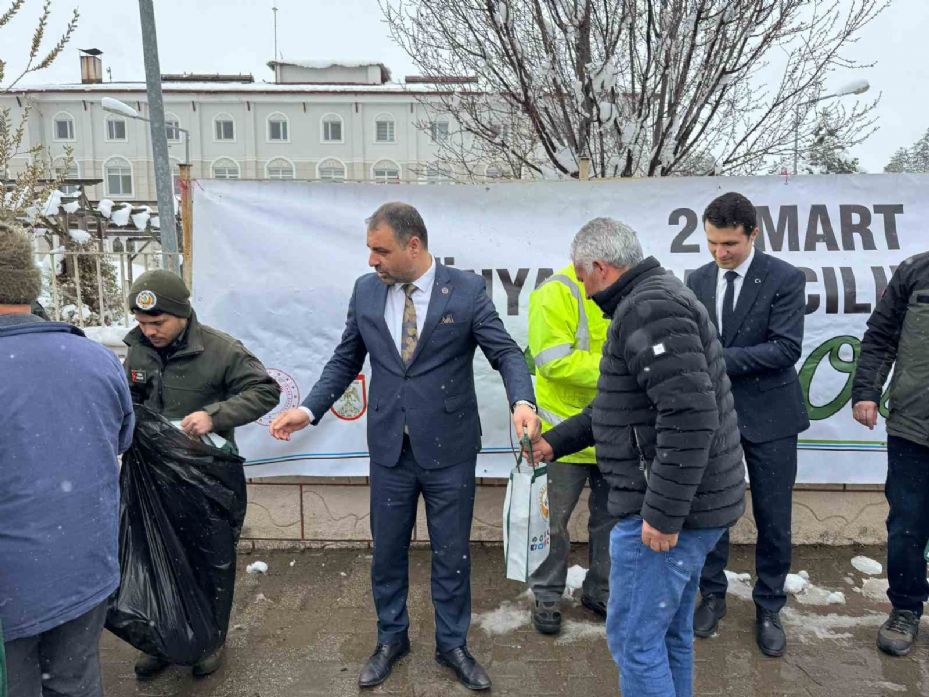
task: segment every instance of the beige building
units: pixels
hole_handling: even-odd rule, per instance
[[[170,155],[174,169],[185,159],[184,129],[189,130],[192,171],[194,178],[345,180],[388,182],[437,181],[445,177],[434,164],[436,141],[449,137],[451,126],[446,118],[431,117],[423,99],[468,80],[447,77],[441,84],[408,77],[403,83],[391,82],[389,69],[377,62],[269,62],[275,82],[255,82],[250,75],[164,75],[163,90]],[[42,146],[51,158],[51,164],[60,169],[69,148],[74,159],[69,176],[103,181],[86,192],[91,199],[150,201],[156,199],[149,124],[104,111],[100,102],[105,96],[120,100],[148,117],[145,82],[102,82],[102,59],[96,55],[83,55],[81,83],[21,86],[0,97],[0,108],[10,107],[15,124],[29,105],[26,147]],[[23,157],[13,161],[11,175],[26,161]],[[491,165],[488,176],[500,175],[498,169]]]

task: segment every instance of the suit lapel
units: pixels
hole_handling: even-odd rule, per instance
[[[754,258],[743,281],[732,319],[724,328],[723,345],[729,346],[745,319],[758,296],[764,279],[767,274],[767,257],[763,253],[756,249]]]
[[[440,264],[435,259],[436,271],[434,283],[422,332],[418,339],[416,348],[410,362],[411,367],[422,351],[444,312],[454,289],[451,283],[451,278],[446,267]]]
[[[389,350],[396,359],[399,365],[403,368],[403,362],[392,335],[386,323],[385,317],[386,305],[388,298],[388,292],[391,287],[379,281],[375,293],[375,299],[371,306],[375,313],[375,323],[389,347]]]
[[[718,276],[718,268],[714,261],[706,266],[706,272],[700,275],[698,282],[699,284],[699,298],[703,303],[706,308],[712,323],[719,334],[719,322],[716,309],[717,305],[716,300]]]

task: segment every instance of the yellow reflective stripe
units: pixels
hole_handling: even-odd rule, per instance
[[[569,356],[574,351],[573,344],[562,344],[550,347],[540,352],[538,355],[534,356],[534,360],[536,367],[540,367],[557,359]]]
[[[544,283],[555,282],[560,283],[566,286],[574,297],[578,305],[579,316],[575,339],[577,349],[586,351],[590,350],[590,336],[588,322],[584,305],[584,300],[578,287],[568,276],[561,274],[557,274],[548,278]]]

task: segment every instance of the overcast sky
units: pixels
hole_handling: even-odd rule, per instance
[[[285,59],[308,58],[372,59],[387,64],[396,80],[417,72],[405,54],[390,41],[375,0],[158,0],[154,0],[162,73],[199,72],[252,73],[256,80],[271,80],[272,74],[265,64],[273,55],[273,6],[278,6],[278,49]],[[831,87],[837,88],[852,78],[863,77],[872,84],[868,96],[883,95],[878,108],[880,130],[854,151],[867,171],[879,172],[896,149],[914,143],[929,127],[929,63],[923,55],[929,34],[929,0],[893,0],[892,5],[865,30],[848,55],[865,62],[876,62],[876,66],[851,74],[837,74]],[[54,0],[54,14],[49,27],[50,36],[63,27],[71,8],[78,6],[82,17],[75,38],[55,65],[27,82],[78,82],[80,77],[77,49],[95,47],[103,50],[104,69],[111,68],[113,81],[144,80],[138,6],[134,0]],[[9,62],[6,83],[22,64],[42,0],[27,0],[25,9],[15,21],[1,31],[0,57]]]

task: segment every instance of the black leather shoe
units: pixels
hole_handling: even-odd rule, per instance
[[[455,672],[458,679],[463,685],[472,690],[485,690],[490,689],[492,683],[485,670],[475,660],[466,647],[462,646],[445,652],[437,651],[435,655],[436,661],[441,665],[452,668]]]
[[[767,610],[759,609],[757,615],[756,640],[760,649],[766,656],[779,657],[784,655],[786,648],[786,636],[779,618],[779,613]]]
[[[134,671],[138,680],[148,680],[154,677],[166,668],[170,666],[170,663],[162,658],[143,653],[141,653],[134,666]]]
[[[540,634],[551,635],[557,634],[561,631],[562,616],[559,610],[559,605],[558,601],[536,601],[531,616],[533,625]]]
[[[601,620],[605,620],[607,615],[607,606],[605,602],[596,600],[588,596],[581,595],[581,604],[586,608],[598,616]]]
[[[716,632],[720,620],[725,617],[727,610],[725,596],[719,596],[711,595],[702,598],[694,614],[693,625],[694,634],[699,637],[704,638],[710,637]]]
[[[360,687],[373,687],[384,682],[390,674],[395,663],[410,652],[410,643],[408,637],[388,644],[378,643],[374,652],[361,672],[359,678]]]

